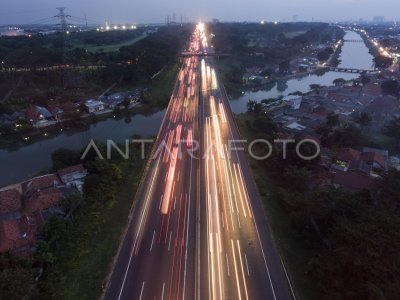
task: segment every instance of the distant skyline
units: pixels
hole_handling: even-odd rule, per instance
[[[178,0],[148,0],[144,1],[122,0],[29,0],[2,0],[0,15],[0,24],[13,24],[52,23],[51,17],[57,14],[56,6],[67,6],[66,12],[73,17],[71,22],[78,23],[83,23],[86,14],[89,23],[103,23],[107,21],[111,23],[164,23],[168,14],[172,20],[173,13],[176,17],[176,21],[180,21],[181,17],[189,21],[206,21],[216,18],[222,21],[290,21],[294,20],[301,21],[321,21],[372,20],[374,16],[384,16],[386,21],[399,20],[400,0],[383,0],[379,1],[373,0],[286,0],[271,2],[263,0],[203,0],[198,2]]]

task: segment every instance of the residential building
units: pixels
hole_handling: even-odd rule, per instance
[[[53,117],[52,113],[47,109],[47,108],[35,105],[30,105],[32,106],[29,106],[25,113],[26,119],[27,119],[33,124],[44,122],[51,120]]]
[[[289,96],[284,97],[282,100],[288,104],[291,108],[296,110],[299,109],[302,102],[302,96],[289,95]]]
[[[21,196],[20,192],[16,189],[10,189],[6,190],[0,191],[0,220],[8,220],[20,218],[21,201],[20,200]]]
[[[104,102],[92,99],[85,101],[85,105],[87,108],[89,113],[92,113],[104,110],[105,108],[105,104]]]
[[[60,177],[62,183],[69,187],[75,187],[80,191],[82,191],[84,180],[88,173],[86,169],[80,164],[72,166],[57,171],[58,176]]]

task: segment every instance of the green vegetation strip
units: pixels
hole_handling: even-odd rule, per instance
[[[289,276],[293,281],[296,294],[301,299],[308,299],[313,298],[313,288],[306,275],[309,260],[311,259],[312,255],[305,242],[300,239],[293,231],[290,219],[280,204],[276,196],[277,191],[274,180],[270,179],[270,174],[262,164],[248,156],[251,168],[262,199],[265,211],[269,221],[278,250],[288,267]],[[249,129],[249,124],[253,124],[255,117],[248,114],[236,115],[236,120],[242,138],[250,141],[261,137],[256,133]]]
[[[143,39],[147,37],[147,33],[143,33],[140,37],[136,37],[128,41],[120,43],[108,45],[95,46],[89,45],[79,45],[79,47],[84,48],[89,52],[104,52],[104,53],[117,51],[122,47],[126,46],[130,46]]]

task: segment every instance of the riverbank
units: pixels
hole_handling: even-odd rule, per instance
[[[51,154],[60,147],[76,150],[86,146],[92,138],[98,142],[105,142],[109,139],[119,143],[131,138],[136,135],[150,138],[156,136],[164,116],[165,111],[164,107],[168,105],[178,70],[180,65],[176,62],[168,65],[161,74],[152,80],[152,86],[147,89],[148,93],[145,96],[146,103],[127,112],[123,108],[119,113],[101,116],[91,119],[86,120],[84,125],[72,127],[68,130],[62,130],[57,127],[50,131],[40,131],[37,136],[25,141],[21,135],[14,136],[15,139],[7,143],[7,147],[0,147],[0,160],[2,163],[2,170],[8,170],[0,173],[0,187],[29,178],[49,169],[51,166]],[[124,85],[118,88],[125,89]]]
[[[163,109],[168,105],[169,97],[172,91],[179,67],[178,63],[165,66],[159,74],[152,81],[143,103],[132,103],[129,108],[111,109],[102,111],[97,113],[85,114],[69,119],[65,119],[48,126],[36,128],[32,128],[32,130],[0,136],[0,149],[5,149],[9,148],[14,149],[30,145],[55,135],[67,132],[78,132],[83,130],[92,124],[103,121],[110,118],[115,118],[132,117],[138,114],[147,115],[153,114]]]

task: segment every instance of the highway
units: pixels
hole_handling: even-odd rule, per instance
[[[190,299],[194,289],[195,231],[195,210],[198,161],[193,158],[189,151],[193,146],[192,142],[198,131],[197,124],[198,92],[197,83],[198,57],[184,59],[168,108],[159,132],[139,191],[137,195],[137,205],[129,222],[128,229],[119,252],[104,298],[112,299]],[[194,33],[190,48],[196,47],[196,35]]]
[[[185,57],[163,122],[136,198],[136,205],[118,254],[111,277],[105,290],[104,299],[293,299],[291,288],[272,239],[259,194],[244,151],[235,148],[242,147],[241,143],[231,141],[240,139],[225,91],[211,55],[195,55],[191,57]],[[206,28],[200,23],[193,34],[188,52],[213,54],[213,49],[209,44]]]

